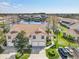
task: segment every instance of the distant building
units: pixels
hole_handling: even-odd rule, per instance
[[[70,27],[78,22],[78,20],[74,19],[64,18],[60,18],[60,22],[61,24],[67,26],[65,27],[72,28]]]

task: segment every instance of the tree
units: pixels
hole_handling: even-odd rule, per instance
[[[53,26],[53,32],[57,30],[58,30],[58,17],[54,16],[52,16],[52,20]]]
[[[10,29],[9,27],[5,27],[4,29],[3,27],[3,32],[6,33],[8,33]]]
[[[50,28],[51,21],[49,16],[47,19],[46,19],[48,23],[47,24],[47,30],[46,28],[47,36],[48,41],[50,38],[49,34],[52,32],[50,30],[51,26]]]
[[[1,47],[4,43],[6,39],[6,37],[2,31],[0,31],[0,45]]]
[[[26,37],[24,36],[27,34],[23,31],[21,31],[21,33],[20,31],[16,37],[14,45],[17,49],[17,51],[21,53],[23,56],[23,49],[28,46],[29,39]]]
[[[6,21],[7,22],[4,21],[0,23],[0,27],[3,29],[3,33],[8,33],[10,29],[10,24]]]

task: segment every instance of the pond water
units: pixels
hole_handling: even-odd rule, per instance
[[[23,24],[47,24],[47,22],[36,22],[32,21],[28,22],[23,20],[18,23]]]

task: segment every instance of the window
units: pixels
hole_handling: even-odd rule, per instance
[[[33,39],[36,39],[36,37],[37,36],[33,35]]]
[[[16,42],[14,41],[16,40],[12,40],[12,43]]]
[[[44,36],[41,36],[41,39],[44,39]]]
[[[8,39],[11,39],[11,36],[8,36]]]

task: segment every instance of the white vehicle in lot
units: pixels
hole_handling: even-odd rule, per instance
[[[68,47],[64,48],[66,49],[70,56],[73,56],[74,54],[72,49]]]

